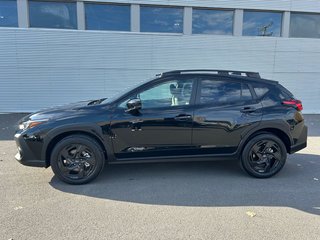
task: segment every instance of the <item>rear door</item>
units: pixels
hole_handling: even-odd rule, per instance
[[[193,138],[193,144],[197,149],[198,153],[203,154],[230,154],[235,152],[241,140],[241,136],[253,127],[258,125],[262,117],[262,108],[261,103],[256,102],[253,97],[251,88],[248,84],[238,79],[234,79],[231,77],[211,76],[201,77],[198,86],[197,97],[194,115]]]

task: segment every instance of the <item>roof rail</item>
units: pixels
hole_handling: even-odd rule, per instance
[[[261,78],[259,72],[240,71],[228,70],[207,69],[206,69],[196,69],[192,70],[177,70],[165,72],[162,73],[161,76],[167,76],[180,74],[187,73],[209,73],[223,75],[233,75],[244,76],[254,78]]]

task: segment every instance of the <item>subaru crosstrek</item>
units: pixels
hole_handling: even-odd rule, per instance
[[[306,147],[307,131],[301,111],[303,107],[301,102],[295,98],[293,94],[276,81],[262,79],[259,73],[221,70],[177,70],[160,74],[152,80],[115,97],[81,102],[45,110],[27,116],[20,121],[15,136],[18,152],[15,158],[22,164],[32,166],[51,167],[57,177],[70,184],[81,184],[89,182],[97,177],[106,164],[169,161],[234,160],[239,160],[241,168],[252,176],[260,178],[271,177],[280,171],[286,162],[287,154],[291,154]]]

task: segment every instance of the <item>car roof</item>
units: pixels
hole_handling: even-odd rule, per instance
[[[277,84],[278,84],[278,81],[271,80],[265,79],[260,76],[259,72],[240,71],[232,70],[227,70],[205,69],[189,69],[187,70],[175,70],[158,74],[157,77],[177,76],[177,75],[181,76],[183,75],[212,76],[218,76],[227,77],[227,78],[240,80],[247,81],[253,81],[258,83]]]

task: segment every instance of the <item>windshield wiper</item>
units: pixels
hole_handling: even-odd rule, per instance
[[[88,105],[95,105],[99,104],[108,98],[103,98],[101,99],[93,100],[88,103]]]

